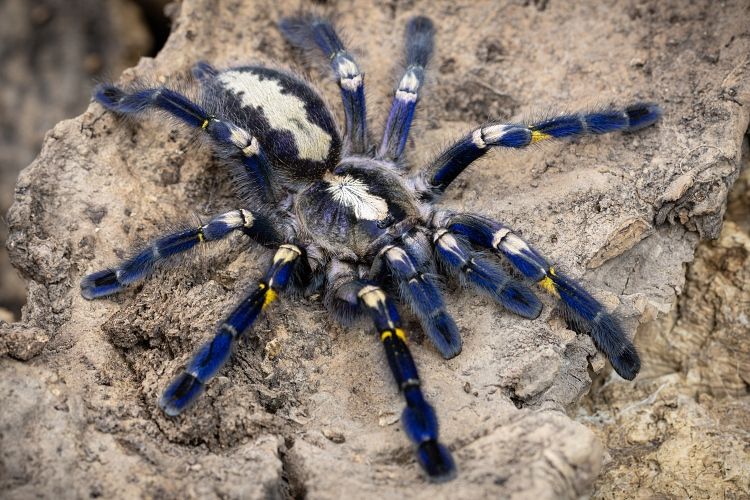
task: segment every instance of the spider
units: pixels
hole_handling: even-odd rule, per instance
[[[392,296],[409,305],[430,341],[446,360],[461,353],[462,343],[457,326],[446,310],[436,277],[440,271],[485,294],[511,312],[530,319],[538,318],[543,305],[529,287],[534,284],[558,299],[558,306],[573,329],[589,334],[620,376],[632,381],[640,369],[639,356],[614,315],[507,226],[480,215],[454,212],[437,206],[438,199],[465,168],[494,148],[522,149],[542,141],[618,131],[632,131],[654,124],[662,114],[657,104],[638,102],[619,109],[614,108],[557,116],[531,124],[487,122],[456,141],[428,164],[411,173],[402,157],[434,44],[434,25],[427,17],[413,17],[406,25],[405,69],[397,87],[379,146],[373,143],[367,128],[364,75],[328,20],[310,14],[282,19],[278,27],[295,48],[318,50],[328,59],[341,93],[345,115],[343,135],[317,91],[295,74],[260,66],[234,67],[220,71],[204,61],[194,65],[193,74],[202,88],[197,102],[165,86],[151,87],[137,84],[124,90],[108,83],[97,86],[93,98],[116,115],[136,115],[151,111],[189,126],[206,139],[217,156],[232,167],[240,201],[238,208],[211,218],[209,222],[160,237],[115,266],[89,275],[80,282],[83,297],[92,299],[114,294],[146,277],[157,266],[188,250],[240,233],[275,252],[266,272],[218,327],[213,338],[199,348],[182,371],[165,390],[157,403],[168,416],[178,416],[192,404],[229,358],[234,344],[249,331],[261,313],[282,292],[305,294],[321,291],[325,306],[337,320],[348,326],[357,316],[369,314],[381,340],[390,370],[406,403],[401,419],[406,434],[415,446],[417,460],[430,480],[445,481],[455,476],[456,466],[448,448],[439,442],[437,415],[422,393],[417,369],[407,346],[407,336]],[[500,254],[513,270],[509,271],[489,253]]]

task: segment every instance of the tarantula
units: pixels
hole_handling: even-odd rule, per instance
[[[413,17],[406,26],[406,60],[379,147],[372,144],[367,128],[363,74],[328,20],[306,14],[280,21],[280,29],[291,44],[302,49],[318,48],[329,61],[340,90],[346,117],[343,138],[329,110],[313,87],[294,74],[259,66],[235,67],[220,71],[202,61],[192,69],[202,94],[196,102],[165,86],[121,88],[108,84],[98,86],[93,96],[104,108],[123,116],[155,111],[193,128],[208,141],[217,156],[233,167],[237,185],[242,185],[239,208],[214,217],[208,223],[160,237],[113,268],[89,274],[81,283],[82,295],[89,300],[113,294],[147,276],[156,265],[190,249],[241,232],[260,245],[276,250],[266,273],[218,327],[215,336],[201,347],[157,402],[168,416],[182,414],[229,359],[232,347],[282,290],[307,294],[322,290],[325,305],[335,318],[346,324],[359,314],[369,313],[379,334],[392,374],[407,403],[401,418],[404,431],[415,446],[417,459],[429,478],[438,481],[453,478],[456,467],[448,449],[439,443],[436,413],[425,398],[392,295],[409,305],[432,343],[446,360],[459,354],[463,345],[456,325],[447,311],[435,277],[437,269],[484,293],[515,314],[531,319],[538,318],[543,305],[527,285],[532,282],[559,299],[559,306],[573,329],[589,334],[620,376],[632,380],[640,369],[638,354],[615,317],[577,283],[554,268],[547,260],[506,225],[475,214],[453,212],[435,205],[442,194],[465,168],[494,148],[524,148],[541,141],[617,131],[632,131],[652,124],[661,116],[658,105],[638,102],[623,108],[564,115],[529,124],[488,122],[456,141],[429,164],[410,174],[402,157],[433,46],[434,24],[426,17]],[[502,255],[515,269],[512,275],[482,249]]]

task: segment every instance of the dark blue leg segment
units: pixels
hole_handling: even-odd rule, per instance
[[[364,75],[360,70],[354,58],[347,50],[330,22],[322,18],[310,15],[296,17],[283,18],[279,24],[280,31],[292,45],[306,50],[316,46],[329,61],[340,89],[345,113],[345,136],[347,140],[347,153],[356,154],[366,153],[367,145],[366,104],[364,90]]]
[[[135,88],[128,92],[110,84],[101,84],[94,89],[94,98],[106,108],[118,114],[127,115],[137,114],[152,110],[164,112],[192,128],[203,130],[213,141],[217,155],[224,159],[241,163],[245,168],[249,181],[257,194],[264,197],[265,201],[273,201],[272,167],[269,161],[261,150],[259,142],[250,133],[228,121],[219,119],[209,115],[205,109],[179,93],[165,87],[149,88]],[[199,77],[206,76],[216,70],[205,63],[200,63],[193,69]]]
[[[231,313],[219,327],[214,337],[199,349],[185,367],[184,371],[173,380],[159,399],[159,405],[168,416],[177,416],[194,403],[205,387],[228,361],[235,341],[249,330],[260,314],[276,297],[278,292],[286,287],[292,271],[302,253],[300,249],[293,245],[282,245],[276,253],[270,268],[259,283]]]
[[[394,278],[400,285],[403,297],[411,306],[418,317],[425,332],[441,354],[447,359],[454,357],[460,353],[462,348],[462,341],[457,326],[447,311],[441,294],[431,277],[417,270],[413,260],[404,249],[393,246],[385,249],[382,254]]]
[[[159,405],[168,416],[177,416],[198,398],[203,391],[205,387],[195,376],[187,372],[183,372],[171,382],[160,398]]]
[[[97,101],[109,110],[119,114],[129,114],[140,113],[152,109],[160,109],[179,119],[191,127],[201,127],[209,117],[205,110],[182,95],[165,87],[137,89],[128,93],[117,87],[110,84],[101,84],[94,89],[94,96]]]
[[[657,122],[660,118],[662,114],[661,108],[656,103],[635,103],[625,108],[629,124],[628,131],[633,131],[650,126]]]
[[[607,312],[601,304],[597,301],[581,286],[571,279],[551,269],[550,279],[555,290],[565,306],[565,310],[574,326],[590,335],[597,348],[607,356],[616,372],[626,380],[634,380],[640,369],[640,361],[639,356],[634,346],[625,334],[621,326],[614,316]]]
[[[406,32],[406,70],[399,83],[386,124],[383,139],[377,156],[395,162],[402,154],[405,146],[419,97],[419,91],[424,81],[425,69],[430,59],[433,49],[434,29],[432,21],[425,17],[419,16],[413,18],[408,22]]]
[[[127,286],[148,276],[156,265],[178,254],[183,253],[204,242],[220,240],[233,231],[238,230],[265,244],[278,244],[281,238],[272,227],[270,221],[264,216],[241,209],[225,213],[214,218],[205,225],[180,231],[157,239],[147,247],[121,263],[115,268],[96,272],[85,277],[80,284],[82,296],[87,299],[94,299],[117,293]]]
[[[439,229],[434,236],[435,249],[440,260],[464,282],[468,283],[480,290],[510,311],[526,318],[533,319],[538,317],[542,309],[542,304],[528,287],[512,278],[498,265],[474,251],[448,231],[444,229]]]
[[[106,269],[101,271],[95,272],[84,277],[80,284],[82,296],[89,300],[106,296],[119,292],[124,286],[118,281],[115,269]]]
[[[562,309],[573,328],[591,336],[597,348],[607,356],[616,372],[625,379],[632,380],[640,369],[640,359],[634,346],[625,333],[616,317],[610,313],[578,283],[560,273],[535,249],[504,225],[486,218],[471,214],[457,214],[447,218],[446,225],[449,231],[460,235],[473,244],[486,248],[490,248],[504,256],[519,272],[528,278],[537,282],[541,288],[561,301]]]
[[[634,103],[622,109],[607,109],[594,112],[559,116],[532,124],[507,124],[492,122],[475,130],[449,147],[419,174],[414,183],[421,192],[423,198],[430,199],[441,195],[454,179],[473,162],[484,155],[492,148],[500,147],[520,149],[543,140],[571,138],[587,134],[600,134],[619,131],[631,132],[654,124],[661,117],[661,110],[658,105],[651,103]]]
[[[564,115],[545,120],[535,125],[534,129],[540,133],[549,135],[554,138],[563,138],[581,135],[585,133],[585,125],[578,115]]]
[[[448,449],[438,442],[439,432],[438,421],[434,410],[424,397],[415,364],[407,346],[405,333],[401,326],[400,318],[395,306],[379,287],[368,285],[361,288],[358,295],[363,308],[369,312],[378,331],[394,378],[407,401],[401,419],[407,437],[415,444],[418,461],[430,480],[436,482],[448,481],[456,476],[456,467]]]
[[[501,147],[518,149],[528,146],[532,141],[532,132],[523,124],[502,124],[498,123],[489,125],[477,129],[452,145],[437,158],[420,174],[422,180],[417,186],[433,196],[439,196],[462,171],[470,164],[487,153],[493,147]]]
[[[438,437],[438,421],[434,409],[425,401],[421,390],[417,387],[412,386],[404,389],[404,395],[407,401],[407,405],[402,415],[402,420],[405,431],[410,440],[416,443],[421,443],[427,441],[435,441]]]

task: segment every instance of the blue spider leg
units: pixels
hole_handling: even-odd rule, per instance
[[[177,416],[192,404],[203,391],[208,383],[226,363],[230,356],[234,342],[250,328],[265,308],[276,299],[278,293],[285,288],[302,253],[298,246],[285,244],[280,246],[275,254],[271,265],[264,277],[258,284],[235,308],[218,328],[214,337],[198,349],[181,374],[176,377],[165,390],[157,403],[168,416]]]
[[[450,184],[469,165],[495,147],[520,149],[545,140],[571,138],[588,134],[600,134],[618,131],[631,132],[654,124],[661,117],[661,109],[654,103],[634,103],[622,109],[611,109],[588,113],[580,113],[561,116],[530,125],[493,122],[476,129],[452,145],[417,175],[415,185],[427,199],[441,195]]]
[[[438,229],[435,233],[433,239],[437,255],[441,262],[463,281],[470,284],[484,293],[510,311],[523,317],[533,319],[538,317],[542,309],[542,304],[533,292],[524,284],[514,279],[498,265],[473,250],[465,243],[445,229]]]
[[[403,299],[408,302],[419,319],[424,331],[444,358],[449,359],[458,355],[462,348],[462,341],[457,327],[454,321],[447,311],[441,294],[432,277],[418,270],[414,261],[404,249],[396,246],[386,246],[380,253],[384,259],[393,277],[400,287]]]
[[[559,299],[563,307],[563,311],[573,320],[573,324],[589,334],[597,348],[607,356],[616,372],[625,379],[633,380],[640,369],[640,359],[635,347],[626,335],[616,317],[610,313],[578,283],[558,271],[535,249],[504,225],[481,216],[470,214],[457,214],[449,217],[446,225],[449,231],[460,235],[473,244],[485,248],[492,249],[502,255],[524,276],[534,281],[545,291]]]
[[[117,267],[96,272],[85,277],[80,284],[82,297],[90,300],[114,294],[149,275],[157,264],[176,255],[187,251],[202,243],[221,240],[237,229],[263,245],[278,244],[281,239],[272,225],[271,221],[259,214],[254,214],[244,208],[222,214],[210,220],[207,224],[160,237],[130,258],[120,263]]]
[[[396,161],[402,154],[407,140],[419,96],[419,90],[424,81],[425,69],[430,59],[433,48],[434,29],[432,21],[425,17],[419,16],[413,18],[408,22],[406,32],[406,69],[399,83],[386,124],[382,142],[378,152],[378,157],[392,161]]]
[[[396,307],[380,288],[372,285],[366,285],[359,290],[358,295],[361,304],[370,314],[377,329],[386,354],[389,366],[400,391],[403,392],[407,405],[402,414],[401,421],[407,436],[416,445],[418,462],[431,480],[437,482],[447,481],[455,477],[456,471],[455,465],[449,450],[438,442],[438,422],[434,409],[426,400],[421,390],[421,385],[416,366],[407,346],[406,334],[402,327]]]
[[[347,153],[360,154],[367,152],[366,103],[364,89],[364,76],[354,58],[346,49],[331,23],[327,20],[313,16],[286,17],[279,22],[279,28],[286,39],[293,45],[302,49],[309,49],[316,45],[329,61],[340,89],[345,115],[345,136],[347,140]]]
[[[225,160],[238,161],[242,164],[251,182],[268,203],[274,200],[271,163],[263,152],[257,139],[244,129],[228,121],[211,116],[200,106],[181,94],[165,87],[149,88],[137,88],[129,93],[111,84],[101,84],[94,89],[94,98],[107,109],[120,115],[132,115],[154,110],[163,111],[194,129],[202,130],[214,141],[216,153]],[[201,66],[203,71],[208,71],[209,66]]]

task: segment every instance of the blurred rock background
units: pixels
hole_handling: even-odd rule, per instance
[[[5,216],[12,202],[13,190],[19,171],[28,165],[38,154],[45,134],[59,121],[77,116],[85,110],[89,102],[91,89],[97,80],[117,77],[125,68],[135,65],[140,57],[155,54],[169,35],[169,22],[163,11],[167,0],[1,0],[0,5],[0,126],[0,248],[0,319],[18,319],[26,296],[25,286],[10,264],[5,246],[7,227]]]

